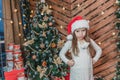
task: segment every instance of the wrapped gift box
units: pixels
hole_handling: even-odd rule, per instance
[[[9,72],[4,72],[5,78],[5,80],[17,80],[17,78],[18,74],[24,72],[24,69],[19,69],[21,70],[13,70]]]

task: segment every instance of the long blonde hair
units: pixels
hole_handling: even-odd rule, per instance
[[[75,34],[75,30],[73,33],[72,46],[72,51],[75,56],[78,56],[79,51],[80,52],[78,48],[77,39],[76,35]],[[88,30],[86,29],[85,41],[89,42],[90,44],[89,46],[88,49],[89,50],[92,57],[94,56],[95,52],[95,51],[91,43],[90,42],[90,39]]]

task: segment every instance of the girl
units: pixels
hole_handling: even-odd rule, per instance
[[[97,61],[100,57],[102,52],[101,48],[88,36],[89,24],[87,20],[83,20],[81,16],[78,16],[76,17],[69,23],[68,28],[68,33],[72,33],[71,34],[67,36],[67,41],[61,50],[59,55],[64,62],[70,66],[70,80],[94,80],[93,75],[93,64],[97,62]],[[66,59],[65,53],[66,55],[67,51],[70,51],[71,53],[72,58],[70,61],[67,57]],[[91,49],[94,49],[96,53],[96,54],[92,59],[91,55],[92,57]]]

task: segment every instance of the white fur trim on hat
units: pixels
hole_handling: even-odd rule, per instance
[[[67,36],[67,40],[72,40],[73,38],[74,37],[70,34],[68,35]]]
[[[89,29],[89,21],[87,20],[78,20],[74,22],[71,27],[73,28],[71,28],[72,34],[74,31],[75,30],[79,28],[85,28]]]

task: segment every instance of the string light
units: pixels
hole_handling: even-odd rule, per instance
[[[35,11],[31,10],[31,14],[32,13]]]
[[[21,36],[21,33],[19,33],[18,36]]]
[[[33,17],[33,15],[30,15],[30,17]]]
[[[23,27],[24,31],[26,28],[27,27]]]
[[[104,11],[103,12],[102,10],[101,15],[104,15]]]
[[[13,21],[11,19],[10,23],[13,24]]]
[[[120,2],[117,0],[116,1],[115,3],[118,4]]]
[[[79,7],[80,7],[80,4],[76,5]]]
[[[64,10],[65,10],[65,7],[61,8]]]
[[[17,9],[14,9],[14,12],[17,12]]]
[[[43,15],[43,12],[40,14]]]
[[[20,25],[23,23],[19,22],[19,26]]]
[[[25,14],[22,15],[25,17]]]
[[[23,25],[26,27],[26,24]]]
[[[99,42],[97,43],[100,45],[103,43]]]
[[[112,34],[113,36],[117,34],[115,33],[114,31]]]
[[[28,40],[26,39],[25,37],[24,41]]]
[[[52,8],[51,4],[49,7],[50,8]]]
[[[63,27],[61,24],[60,28],[62,29]]]

